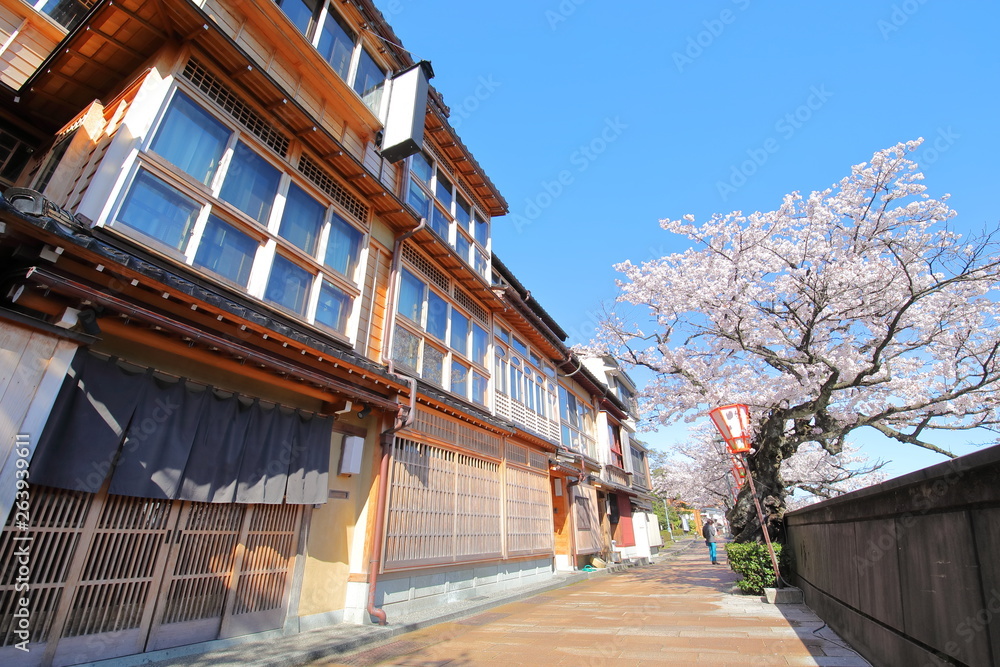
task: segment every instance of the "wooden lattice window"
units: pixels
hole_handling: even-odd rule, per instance
[[[18,582],[20,560],[19,550],[27,544],[33,558],[27,582],[31,595],[31,616],[29,644],[38,645],[48,640],[65,585],[70,562],[77,547],[84,529],[84,520],[90,507],[92,495],[80,492],[56,490],[44,494],[32,488],[30,518],[27,527],[16,524],[16,512],[12,512],[0,539],[0,640],[0,647],[13,646],[23,640],[14,633],[19,626],[16,614],[20,609],[20,600],[24,595],[19,588],[26,582]]]
[[[552,509],[548,476],[508,465],[506,472],[506,506],[507,554],[550,553],[553,549],[553,536]]]
[[[489,461],[406,439],[398,438],[394,445],[390,484],[384,560],[386,569],[420,565],[467,561],[499,556],[502,552],[500,517],[501,499],[500,467],[498,462]]]

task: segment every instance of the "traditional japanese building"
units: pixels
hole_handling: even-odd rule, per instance
[[[636,384],[612,356],[586,357],[583,364],[593,372],[617,399],[622,410],[603,410],[597,429],[599,435],[607,435],[604,441],[603,478],[609,487],[609,496],[614,495],[613,502],[617,509],[613,516],[615,546],[621,558],[630,560],[647,559],[654,554],[663,543],[657,518],[652,507],[653,498],[648,461],[648,448],[636,436],[636,427],[639,416]]]
[[[4,267],[0,289],[0,507],[7,522],[0,540],[0,662],[65,665],[229,638],[293,633],[335,623],[390,622],[418,609],[534,583],[603,556],[625,549],[626,518],[644,507],[641,464],[629,436],[604,441],[598,431],[629,431],[631,403],[567,350],[566,335],[493,253],[490,228],[508,210],[502,196],[448,122],[448,107],[430,84],[431,64],[414,62],[371,2],[129,0],[0,2],[0,185],[0,266]]]

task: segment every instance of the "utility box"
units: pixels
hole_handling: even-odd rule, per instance
[[[429,81],[434,75],[429,61],[422,61],[401,72],[391,79],[389,100],[381,151],[382,157],[394,163],[420,151],[422,147]]]
[[[364,443],[364,438],[357,436],[351,436],[347,435],[343,437],[342,448],[339,470],[339,475],[348,475],[359,474],[361,471]]]

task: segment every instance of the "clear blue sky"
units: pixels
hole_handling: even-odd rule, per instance
[[[974,230],[1000,221],[1000,129],[997,122],[1000,97],[1000,3],[987,1],[877,0],[815,3],[744,0],[611,2],[595,0],[479,2],[455,1],[380,0],[376,3],[414,58],[431,60],[437,76],[432,82],[452,109],[451,122],[510,205],[510,215],[493,220],[494,250],[570,335],[570,343],[585,342],[593,330],[592,315],[616,296],[614,264],[627,259],[641,261],[684,249],[683,240],[659,229],[658,219],[692,213],[702,220],[715,212],[773,210],[786,192],[821,190],[849,173],[849,166],[869,159],[873,151],[922,136],[927,140],[918,154],[931,196],[950,192],[959,230]],[[936,462],[940,458],[898,448],[891,472],[896,474]],[[664,447],[684,432],[671,431],[644,436],[654,446]],[[891,449],[873,446],[872,455],[891,456]]]

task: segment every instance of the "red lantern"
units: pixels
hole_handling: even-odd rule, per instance
[[[712,420],[726,442],[727,446],[732,453],[744,453],[750,451],[750,431],[749,406],[740,404],[735,404],[712,409],[709,414]]]

